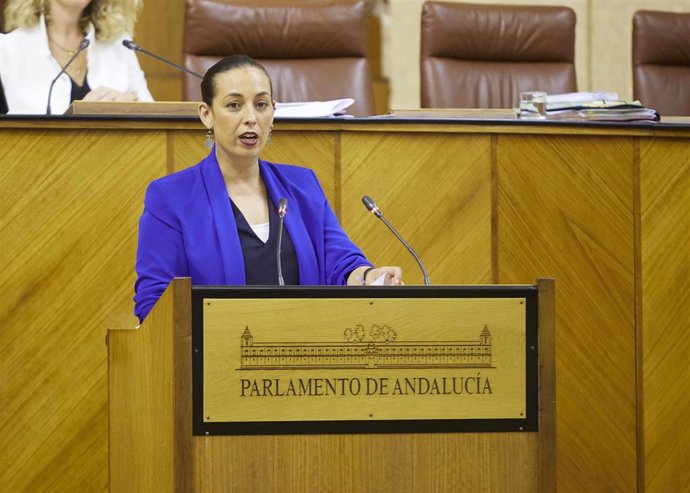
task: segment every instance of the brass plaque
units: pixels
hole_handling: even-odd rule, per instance
[[[227,432],[238,432],[250,425],[286,423],[332,423],[340,422],[415,423],[439,420],[448,422],[498,420],[527,421],[527,299],[523,297],[368,297],[316,297],[246,298],[202,297],[196,310],[204,318],[201,334],[195,334],[195,351],[203,349],[194,383],[204,388],[200,397],[195,389],[195,400],[201,400],[202,413],[194,418],[200,427],[218,431],[232,424]]]

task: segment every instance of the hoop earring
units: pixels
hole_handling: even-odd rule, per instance
[[[215,142],[215,138],[214,133],[212,128],[208,129],[204,142],[205,147],[210,148],[212,148]]]
[[[273,128],[269,129],[269,133],[267,138],[267,142],[266,145],[270,145],[271,144],[272,136],[272,129]]]

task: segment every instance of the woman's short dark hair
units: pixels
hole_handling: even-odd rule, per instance
[[[237,68],[254,67],[264,72],[268,78],[271,94],[273,93],[271,79],[265,67],[249,56],[241,54],[237,54],[226,57],[222,59],[207,70],[201,83],[201,91],[202,99],[207,105],[211,106],[215,95],[215,78],[218,75]]]

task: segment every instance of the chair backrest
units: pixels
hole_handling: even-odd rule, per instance
[[[574,61],[576,14],[571,8],[563,7],[484,5],[427,1],[423,6],[421,32],[421,106],[433,108],[510,108],[515,106],[520,91],[540,90],[549,93],[565,93],[577,90]]]
[[[679,13],[648,11],[637,11],[633,18],[633,97],[646,106],[656,109],[661,115],[690,116],[690,13]]]
[[[6,7],[6,0],[0,0],[0,33],[5,33],[4,21],[5,19],[4,15],[4,11]]]
[[[372,115],[375,111],[373,86],[367,56],[367,7],[365,1],[325,1],[305,2],[296,0],[289,3],[264,0],[246,2],[229,0],[187,0],[184,39],[184,62],[187,68],[201,74],[223,57],[233,54],[247,54],[262,64],[271,75],[276,101],[285,102],[327,100],[351,97],[356,101],[347,111],[356,116]],[[183,91],[186,100],[201,100],[199,81],[191,76],[185,76]]]

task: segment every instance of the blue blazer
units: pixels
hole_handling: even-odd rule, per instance
[[[243,255],[236,224],[221,171],[215,156],[215,147],[208,156],[195,166],[154,181],[148,187],[145,198],[144,209],[139,225],[139,239],[136,263],[137,279],[135,285],[135,315],[143,320],[174,277],[190,277],[194,285],[246,285]],[[331,208],[313,171],[302,167],[275,164],[260,160],[259,169],[271,199],[276,205],[283,196],[288,200],[288,210],[284,224],[293,242],[297,257],[300,283],[304,285],[341,285],[346,283],[347,277],[355,268],[371,264],[343,230]]]

